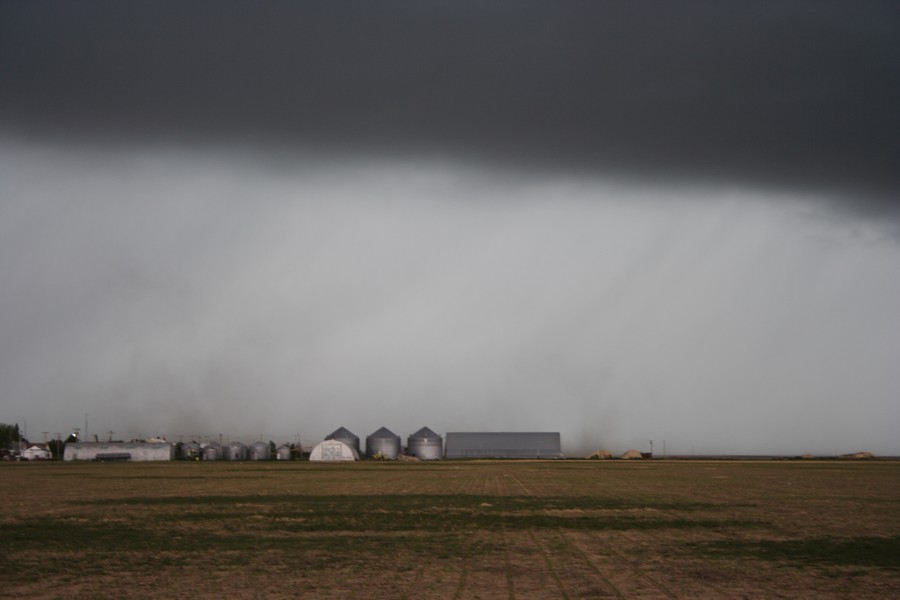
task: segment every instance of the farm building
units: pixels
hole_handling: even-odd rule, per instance
[[[385,427],[382,427],[366,438],[366,456],[371,457],[378,455],[387,459],[395,460],[400,456],[401,438],[389,430]]]
[[[423,460],[440,460],[443,456],[443,438],[427,427],[424,427],[408,437],[408,454]]]
[[[558,432],[448,432],[446,436],[445,458],[562,458],[560,435]]]
[[[341,441],[332,439],[321,442],[312,449],[309,460],[313,462],[352,461],[359,460],[359,454],[354,448]]]
[[[46,444],[32,444],[21,453],[21,458],[24,460],[52,460],[52,454]]]
[[[342,426],[324,438],[326,440],[335,440],[343,442],[353,448],[357,455],[361,454],[359,439],[356,435],[343,427]]]
[[[174,445],[167,442],[73,442],[65,444],[64,461],[83,460],[123,460],[146,461],[166,461],[174,459]]]

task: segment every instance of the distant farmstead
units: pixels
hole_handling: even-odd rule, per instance
[[[447,459],[460,458],[563,458],[559,432],[450,432],[446,434],[445,455]]]

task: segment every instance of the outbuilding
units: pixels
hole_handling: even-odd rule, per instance
[[[123,460],[146,461],[168,461],[174,459],[174,445],[167,442],[70,442],[65,445],[64,456],[64,461],[83,460]]]
[[[559,432],[447,432],[446,437],[446,447],[445,454],[447,458],[563,458]]]
[[[312,450],[309,460],[312,462],[333,462],[354,461],[359,460],[359,455],[354,448],[343,442],[338,440],[325,440],[315,446]]]
[[[47,447],[43,447],[40,445],[32,444],[21,453],[21,459],[30,461],[51,460],[52,458],[52,453]]]

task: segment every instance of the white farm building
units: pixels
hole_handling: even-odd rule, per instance
[[[355,448],[341,441],[332,439],[321,442],[312,449],[309,460],[313,462],[352,461],[359,460],[359,455]]]
[[[80,460],[123,460],[146,461],[166,461],[173,460],[175,452],[173,444],[166,442],[73,442],[66,444],[63,459],[67,461]]]

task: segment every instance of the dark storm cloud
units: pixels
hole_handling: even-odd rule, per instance
[[[900,177],[900,9],[895,2],[651,2],[107,2],[28,2],[0,4],[0,117],[5,128],[27,133],[110,136],[131,140],[157,135],[169,139],[299,144],[338,152],[448,155],[473,161],[582,170],[630,177],[733,182],[771,188],[786,187],[841,195],[880,215],[896,211]]]

